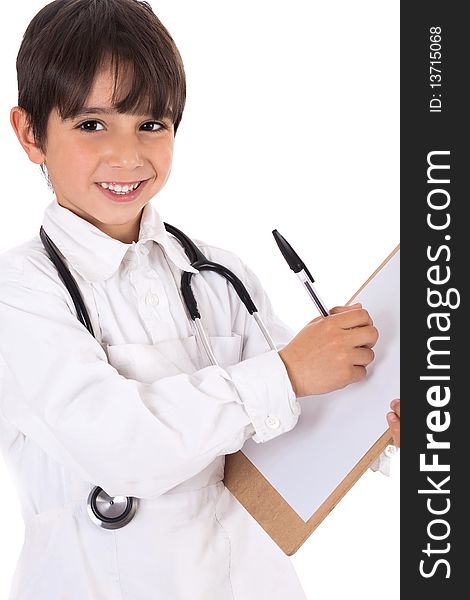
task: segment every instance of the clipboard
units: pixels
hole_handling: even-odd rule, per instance
[[[307,521],[303,520],[279,492],[241,450],[233,454],[226,455],[224,483],[227,488],[285,553],[289,556],[294,554],[383,451],[392,441],[388,428],[370,447],[355,465],[324,500]],[[399,244],[364,283],[346,304],[349,305],[367,286],[397,253],[400,248]],[[292,432],[295,436],[295,427]]]

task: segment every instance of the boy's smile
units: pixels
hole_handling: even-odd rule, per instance
[[[174,143],[174,126],[169,117],[155,121],[150,115],[120,114],[113,109],[111,101],[114,79],[108,66],[98,73],[85,107],[76,117],[62,121],[56,108],[51,112],[48,122],[46,151],[42,153],[29,136],[23,139],[21,109],[12,109],[11,121],[17,135],[32,161],[38,164],[45,163],[58,203],[94,225],[112,237],[126,243],[138,240],[141,212],[152,197],[162,189],[171,171]]]

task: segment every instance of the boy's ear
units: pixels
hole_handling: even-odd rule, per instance
[[[23,108],[16,106],[11,109],[10,116],[10,122],[19,141],[31,161],[36,164],[42,164],[45,160],[45,155],[37,146],[30,126],[29,115]]]

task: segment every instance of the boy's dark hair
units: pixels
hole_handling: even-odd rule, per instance
[[[114,72],[113,105],[119,113],[148,114],[155,119],[172,118],[175,134],[181,120],[186,98],[186,85],[184,68],[180,54],[172,38],[147,2],[138,0],[55,0],[38,12],[27,27],[17,58],[18,92],[18,105],[28,113],[29,123],[37,144],[44,153],[47,141],[47,123],[51,111],[56,107],[62,119],[73,118],[83,108],[97,74],[108,59]],[[118,102],[120,79],[129,64],[133,80],[128,94]]]

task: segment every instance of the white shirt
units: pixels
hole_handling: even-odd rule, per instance
[[[25,526],[25,540],[14,576],[10,600],[255,600],[306,600],[290,560],[223,485],[225,455],[238,451],[249,437],[262,444],[293,429],[301,413],[282,359],[270,347],[229,283],[214,273],[204,271],[191,279],[204,325],[221,366],[210,366],[198,345],[179,292],[182,271],[194,271],[178,241],[167,233],[160,216],[150,203],[143,210],[138,242],[124,245],[54,201],[45,210],[43,227],[59,250],[81,290],[97,340],[79,322],[72,300],[37,236],[0,256],[0,446],[17,487]],[[271,304],[255,274],[234,254],[195,240],[209,259],[224,264],[244,282],[279,350],[293,337],[293,332],[273,314]],[[139,497],[139,505],[134,519],[122,529],[104,530],[91,521],[86,510],[87,497],[96,484],[109,494]]]

